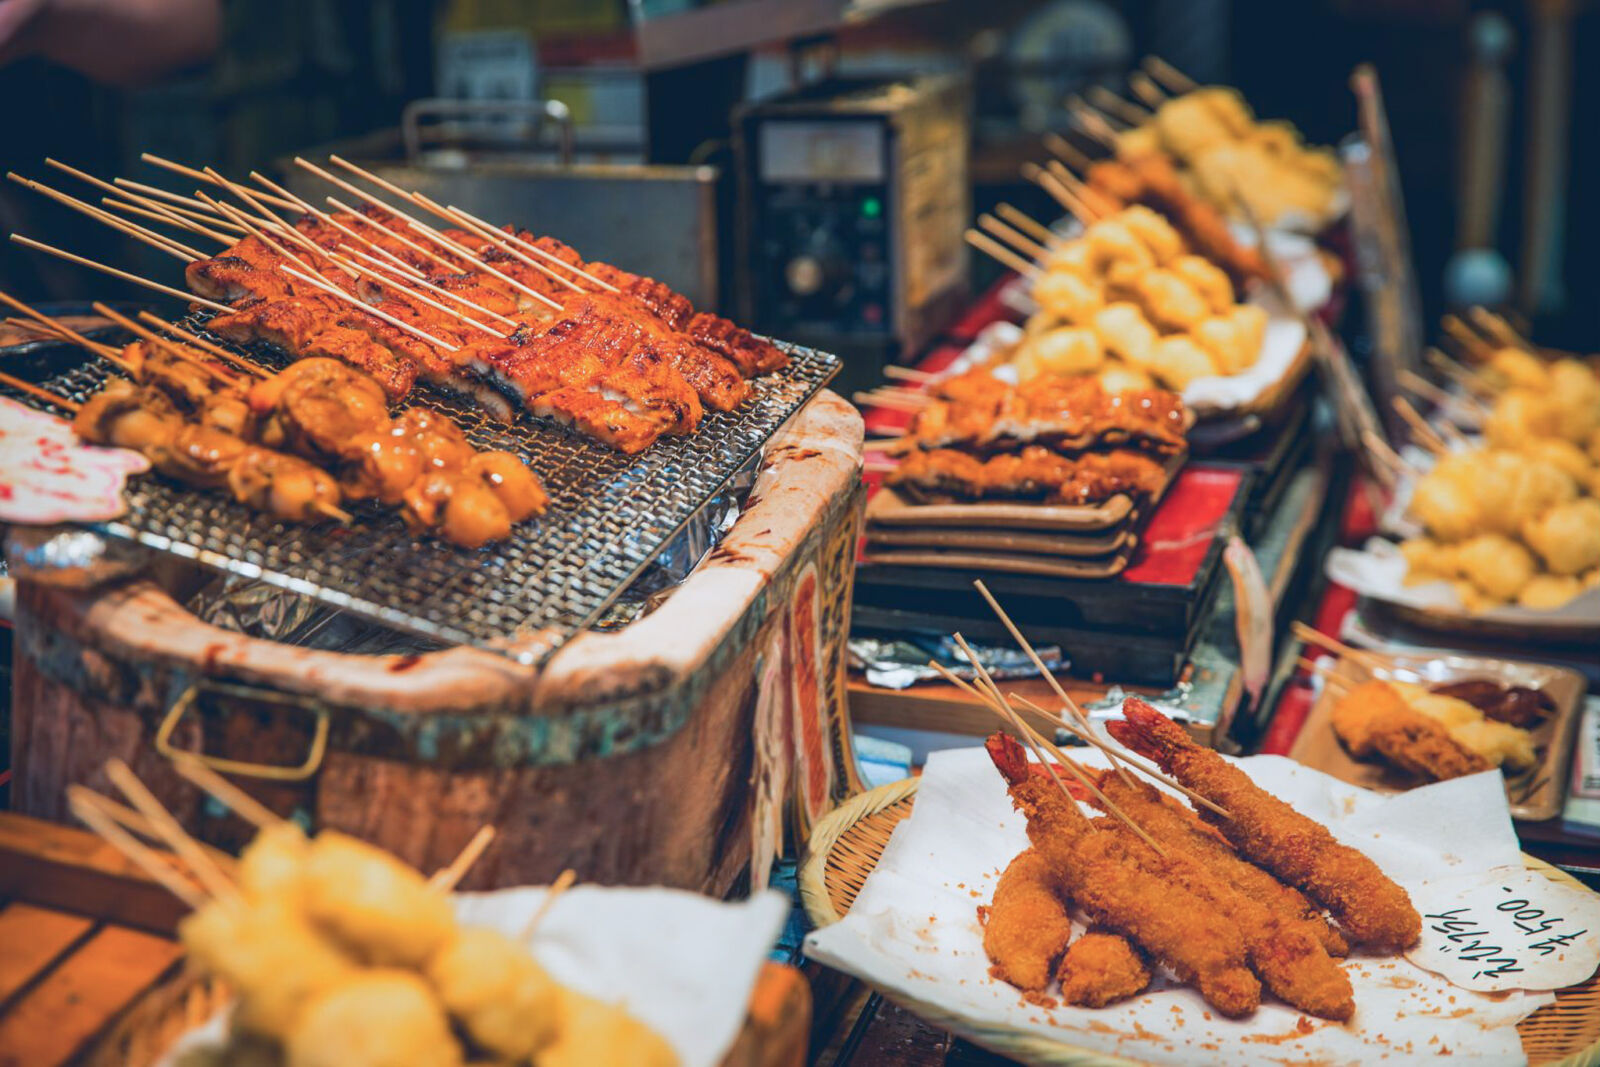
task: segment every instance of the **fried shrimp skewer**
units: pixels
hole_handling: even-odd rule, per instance
[[[1100,1008],[1143,992],[1149,985],[1152,975],[1141,953],[1121,935],[1100,931],[1091,931],[1071,943],[1061,961],[1057,974],[1063,998],[1067,1003],[1083,1007]]]
[[[1109,723],[1113,736],[1131,749],[1157,761],[1167,773],[1229,811],[1227,819],[1205,810],[1200,815],[1222,832],[1242,856],[1304,892],[1327,909],[1354,940],[1380,950],[1395,951],[1412,946],[1420,939],[1421,920],[1404,889],[1385,876],[1373,861],[1354,848],[1340,844],[1326,828],[1255,785],[1245,773],[1190,739],[1184,729],[1138,698],[1129,698],[1124,705],[1125,721]]]
[[[990,974],[1028,993],[1041,993],[1048,987],[1056,966],[1067,947],[1072,931],[1067,906],[1059,894],[1056,878],[1048,861],[1031,847],[1018,854],[1006,868],[996,885],[992,904],[986,910],[984,948],[991,961]]]
[[[1261,984],[1247,966],[1246,948],[1237,931],[1195,894],[1166,877],[1143,869],[1121,834],[1100,831],[1050,780],[1032,774],[1024,749],[1011,737],[997,732],[985,742],[992,760],[1007,782],[1014,806],[1025,815],[1029,840],[1054,869],[1068,898],[1101,926],[1126,937],[1197,988],[1215,1009],[1231,1019],[1247,1015],[1259,1005]]]
[[[1320,942],[1329,956],[1347,956],[1349,947],[1342,935],[1300,891],[1282,883],[1262,869],[1239,858],[1227,842],[1180,803],[1164,797],[1149,784],[1125,781],[1115,774],[1101,774],[1099,784],[1103,793],[1131,818],[1165,845],[1187,852],[1204,865],[1213,876],[1265,907],[1286,927],[1302,929]],[[1097,799],[1089,798],[1098,808]]]

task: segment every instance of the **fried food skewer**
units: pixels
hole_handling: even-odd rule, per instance
[[[984,911],[983,947],[991,962],[990,975],[1029,993],[1040,994],[1048,987],[1071,939],[1072,925],[1068,909],[1058,891],[1057,878],[1049,862],[1035,849],[1029,847],[1015,856],[997,881],[991,903]]]
[[[1354,940],[1381,950],[1397,951],[1417,944],[1421,931],[1420,917],[1405,890],[1384,875],[1374,862],[1358,850],[1339,843],[1327,829],[1253,783],[1246,774],[1214,752],[1197,745],[1180,726],[1140,699],[1130,697],[1124,706],[1125,720],[1108,724],[1115,739],[1156,761],[1170,774],[1227,807],[1232,817],[1226,820],[1202,811],[1201,816],[1219,829],[1243,856],[1299,889],[1328,910]]]

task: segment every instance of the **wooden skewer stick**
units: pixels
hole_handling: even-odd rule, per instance
[[[964,236],[968,243],[991,256],[1006,266],[1029,278],[1036,278],[1042,273],[1040,269],[995,240],[977,230],[969,228],[965,232]]]
[[[186,263],[205,257],[198,251],[137,224],[126,221],[108,211],[35,181],[27,179],[13,172],[8,172],[8,178],[29,189],[47,197]]]
[[[200,890],[182,876],[153,850],[136,838],[100,809],[92,798],[98,795],[80,785],[68,786],[68,805],[73,814],[105,841],[192,909],[202,908],[208,901]]]
[[[1087,96],[1096,103],[1098,107],[1135,127],[1141,126],[1153,117],[1151,111],[1119,96],[1103,86],[1093,85],[1087,91]]]
[[[1090,729],[1076,727],[1033,702],[1012,692],[1011,698],[1089,744],[1101,749],[1113,761],[1120,760],[1124,764],[1181,793],[1197,804],[1205,807],[1226,818],[1231,818],[1231,814],[1225,808],[1167,776],[1158,769],[1143,762],[1137,755],[1126,750],[1116,752],[1107,742],[1103,741]]]
[[[271,372],[219,346],[154,315],[148,311],[140,311],[138,317],[142,320],[163,329],[182,340],[227,362],[256,377],[263,378],[271,377]]]
[[[187,864],[194,875],[210,894],[224,900],[237,901],[241,900],[238,890],[212,859],[188,833],[121,759],[113,758],[105,766],[105,772],[110,780],[151,824],[167,846]]]
[[[1530,352],[1537,352],[1536,347],[1525,337],[1511,326],[1507,320],[1483,307],[1475,306],[1468,311],[1468,315],[1483,332],[1504,346],[1517,348]]]
[[[1096,214],[1053,175],[1044,168],[1032,163],[1024,165],[1021,169],[1023,177],[1036,183],[1048,193],[1081,223],[1086,226],[1097,220]]]
[[[449,216],[446,209],[421,194],[413,194],[428,210],[443,214],[454,222],[525,265],[541,273],[575,293],[581,294],[586,291],[565,275],[552,270],[546,263],[535,259],[516,248],[503,231],[496,231],[493,227]]]
[[[412,334],[448,352],[455,352],[459,350],[458,346],[451,345],[416,327],[384,312],[362,301],[319,277],[314,277],[294,269],[286,264],[280,264],[279,269],[356,307],[365,313],[370,314]]]
[[[1290,624],[1291,634],[1303,643],[1320,648],[1329,653],[1347,658],[1369,670],[1387,666],[1382,656],[1374,652],[1357,648],[1323,633],[1300,621],[1296,621]]]
[[[927,401],[914,401],[892,394],[882,394],[874,392],[858,392],[852,394],[852,401],[858,405],[873,406],[910,412],[921,411],[926,405]]]
[[[175,342],[166,339],[99,302],[92,304],[93,310],[147,341],[170,353],[177,358],[200,368],[225,385],[234,388],[242,388],[242,380],[211,365]]]
[[[601,290],[614,293],[620,292],[619,288],[584,269],[561,258],[515,235],[496,230],[496,234],[509,242],[564,268],[589,282]],[[469,222],[488,227],[487,222],[454,205],[449,205],[443,209],[458,221]],[[423,196],[425,202],[432,205],[433,201]]]
[[[348,205],[332,196],[328,196],[325,201],[339,211],[395,240],[433,262],[447,274],[457,274],[463,272],[460,264],[453,263],[432,250],[425,247],[412,240],[395,228],[388,226]]]
[[[1087,176],[1093,165],[1093,160],[1064,137],[1054,132],[1047,132],[1042,138],[1044,146],[1062,161],[1064,165]]]
[[[407,298],[434,308],[496,339],[504,339],[505,335],[457,310],[439,302],[414,289],[391,276],[387,276],[349,261],[344,261],[343,267],[357,276],[364,276],[384,286],[392,288]]]
[[[1472,371],[1437,348],[1430,347],[1425,350],[1425,359],[1479,398],[1492,400],[1498,395],[1498,391],[1478,374]]]
[[[230,205],[217,201],[201,191],[196,194],[203,200],[212,204],[221,212],[249,230],[250,234],[286,261],[300,263],[314,270],[318,269],[313,262],[306,259],[303,252],[292,252],[269,235],[261,224],[265,220],[256,220],[244,212]]]
[[[1068,756],[1049,739],[1026,722],[1010,705],[995,682],[960,634],[953,634],[954,640],[968,657],[978,677],[991,696],[996,708],[1004,713],[1021,732],[1032,739],[1078,779],[1083,786],[1105,805],[1105,811],[1125,824],[1162,856],[1166,855],[1165,850],[1112,800],[1103,793],[1092,775],[1077,761]]]
[[[33,321],[50,329],[86,349],[99,352],[103,350],[116,351],[113,347],[95,342],[58,320],[45,315],[27,304],[5,292],[0,290],[0,301],[25,315]]]
[[[179,775],[200,788],[235,814],[261,829],[275,828],[286,821],[239,787],[230,782],[193,755],[181,754],[172,759],[173,768]]]
[[[573,886],[576,880],[576,872],[569,868],[562,871],[554,881],[533,913],[514,939],[521,943],[525,943],[531,939],[558,899]]]
[[[296,196],[288,190],[256,171],[252,171],[250,177],[259,184],[300,205],[301,210],[344,234],[364,247],[369,248],[393,263],[408,276],[420,279],[424,277],[423,273],[329,214]]]
[[[1021,254],[1032,259],[1042,258],[1046,253],[1046,249],[1014,228],[987,213],[983,213],[977,218],[978,226],[998,238],[1007,242]]]
[[[74,413],[82,406],[78,402],[51,392],[24,380],[0,371],[0,385],[5,385],[52,405]]]
[[[888,378],[927,383],[939,379],[939,374],[891,364],[884,367],[884,375]]]
[[[1145,104],[1152,108],[1157,108],[1168,99],[1167,94],[1147,75],[1142,71],[1136,70],[1130,74],[1128,79],[1130,88]]]
[[[107,196],[101,198],[101,203],[109,209],[178,227],[193,233],[210,238],[226,246],[235,243],[238,238],[211,231],[197,223],[175,214],[169,216],[160,212],[154,207],[144,207],[134,203],[120,200]]]
[[[1442,319],[1442,326],[1445,332],[1459,343],[1471,358],[1482,361],[1492,355],[1494,346],[1472,329],[1462,320],[1456,316],[1447,314]]]
[[[1297,665],[1308,672],[1312,677],[1320,680],[1325,687],[1336,692],[1343,691],[1348,692],[1351,687],[1349,683],[1344,679],[1334,675],[1322,667],[1321,663],[1304,656],[1299,656],[1296,661]]]
[[[1412,431],[1414,438],[1426,449],[1436,455],[1441,456],[1449,454],[1448,444],[1434,430],[1405,397],[1395,396],[1392,402],[1392,407]]]
[[[210,236],[226,244],[231,242],[226,238],[200,227],[153,200],[137,196],[118,186],[51,158],[46,157],[45,164],[106,192],[128,199],[142,201],[146,206],[141,208],[123,204],[121,209],[143,214],[159,213],[158,220]]]
[[[1052,160],[1047,165],[1047,171],[1053,176],[1071,193],[1079,199],[1096,219],[1117,214],[1124,207],[1121,203],[1113,200],[1109,196],[1078,178],[1058,160]]]
[[[1086,732],[1092,732],[1092,727],[1086,715],[1067,693],[1053,673],[1049,671],[1041,658],[982,580],[976,580],[973,585],[1013,638],[1025,653],[1042,678],[1046,681],[1061,702],[1063,711],[1071,715]],[[1118,771],[1126,783],[1132,784],[1132,780],[1115,755],[1109,754],[1112,767]]]
[[[494,312],[432,283],[420,277],[415,278],[401,273],[396,267],[342,243],[339,247],[340,252],[362,259],[375,268],[393,276],[397,275],[408,285],[421,287],[429,291],[434,292],[463,306],[479,312],[503,324],[514,331],[519,324],[514,320]]]
[[[258,218],[270,224],[273,230],[292,241],[311,254],[308,263],[316,263],[319,257],[331,261],[353,279],[357,276],[349,265],[340,262],[325,249],[318,245],[294,226],[267,210],[259,194],[227,179],[208,165],[204,170],[220,185],[256,211]]]
[[[1079,128],[1114,149],[1118,142],[1120,132],[1107,116],[1095,109],[1080,98],[1074,97],[1069,102],[1069,109]]]
[[[28,247],[79,264],[185,301],[195,303],[222,312],[230,312],[234,310],[226,305],[166,286],[31,239],[18,234],[12,234],[10,240]]]
[[[1046,226],[1008,203],[1002,202],[996,206],[995,213],[1015,226],[1020,230],[1029,234],[1047,249],[1058,247],[1064,240]]]
[[[332,519],[347,527],[353,524],[355,518],[352,514],[337,506],[320,500],[314,500],[310,504],[311,509],[327,518]]]
[[[428,888],[434,892],[445,893],[453,891],[471,867],[482,855],[495,836],[497,830],[491,825],[485,825],[478,830],[458,855],[448,866],[437,871],[428,881]]]
[[[201,211],[189,206],[205,207],[198,200],[121,177],[113,178],[113,184],[123,191],[121,195],[130,195],[129,190],[144,194],[137,198],[148,203],[158,198],[171,210],[184,216],[204,223],[208,226],[221,230],[234,230],[243,235],[243,229],[221,218],[212,210]]]
[[[1142,63],[1143,68],[1159,82],[1176,94],[1192,92],[1199,87],[1197,82],[1161,58],[1153,55],[1145,58]]]
[[[182,165],[147,152],[141,154],[141,159],[148,163],[191,178],[213,184],[222,185],[203,171]],[[262,197],[277,206],[291,210],[296,208],[292,202],[280,200],[275,197]]]
[[[1396,374],[1397,382],[1401,387],[1441,408],[1453,404],[1456,399],[1448,392],[1411,369],[1402,369]]]

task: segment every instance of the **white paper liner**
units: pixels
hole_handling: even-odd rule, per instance
[[[1012,809],[1003,781],[981,747],[934,753],[928,760],[911,816],[900,824],[845,919],[808,937],[806,954],[942,1016],[941,1023],[982,1044],[1024,1034],[1158,1065],[1212,1062],[1267,1067],[1306,1062],[1329,1065],[1433,1063],[1448,1050],[1452,1063],[1525,1063],[1514,1024],[1554,998],[1550,994],[1514,992],[1491,997],[1456,988],[1399,957],[1354,957],[1345,964],[1355,991],[1357,1016],[1346,1026],[1309,1018],[1268,997],[1250,1018],[1230,1022],[1211,1012],[1196,991],[1161,980],[1143,996],[1104,1009],[1046,1008],[1023,1001],[1015,988],[990,977],[975,908],[990,901],[999,873],[1027,843],[1023,818]],[[1479,775],[1385,799],[1279,757],[1253,757],[1235,762],[1261,785],[1324,824],[1345,843],[1361,848],[1403,885],[1521,862],[1497,775]],[[1104,767],[1104,758],[1091,750],[1080,757],[1085,764]]]
[[[685,891],[661,888],[579,886],[565,893],[542,920],[531,946],[532,953],[557,981],[579,992],[623,1006],[667,1040],[685,1067],[718,1067],[742,1027],[757,976],[788,913],[789,901],[776,891],[763,891],[740,903],[725,903]],[[457,916],[463,924],[488,926],[514,936],[521,931],[548,890],[526,887],[455,896]],[[183,1052],[226,1040],[227,1010],[181,1036],[156,1067],[170,1067]]]
[[[1374,537],[1368,540],[1361,551],[1339,547],[1331,550],[1325,562],[1325,573],[1328,578],[1374,600],[1470,621],[1517,625],[1529,628],[1551,627],[1564,629],[1600,627],[1600,587],[1590,588],[1560,607],[1553,609],[1534,609],[1513,605],[1505,605],[1475,614],[1467,612],[1454,588],[1448,582],[1436,581],[1410,586],[1404,584],[1408,566],[1397,545],[1387,539]]]

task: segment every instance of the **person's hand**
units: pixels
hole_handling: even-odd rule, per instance
[[[7,63],[26,53],[28,30],[47,5],[48,0],[0,0],[0,66]]]

